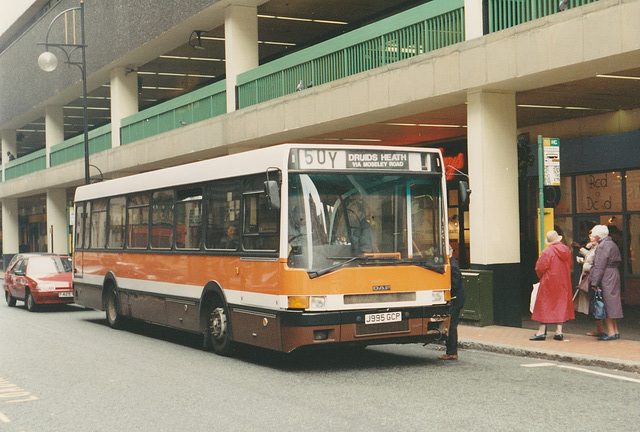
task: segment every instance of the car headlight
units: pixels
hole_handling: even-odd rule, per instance
[[[39,283],[33,288],[40,291],[52,291],[56,289],[56,288],[55,284],[47,283]]]

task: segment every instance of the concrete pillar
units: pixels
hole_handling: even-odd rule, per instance
[[[509,92],[474,91],[467,94],[468,138],[468,159],[471,194],[470,201],[470,260],[472,268],[493,270],[494,321],[497,325],[521,326],[520,305],[520,256],[516,112],[515,93]]]
[[[465,41],[483,36],[483,0],[464,0],[465,31]]]
[[[6,266],[13,256],[19,252],[19,229],[18,206],[18,200],[15,199],[6,198],[2,200],[2,248],[4,264],[3,268],[6,269]]]
[[[51,105],[46,107],[45,112],[45,136],[46,158],[46,167],[50,168],[50,153],[51,147],[64,141],[64,123],[63,106],[59,105]]]
[[[0,133],[1,152],[2,168],[2,181],[5,181],[5,177],[6,163],[10,160],[7,153],[9,152],[15,157],[17,157],[17,149],[16,134],[16,130],[2,130]]]
[[[69,254],[68,242],[68,234],[67,209],[66,193],[65,189],[48,189],[46,195],[47,231],[47,248],[49,253]]]
[[[111,125],[112,147],[116,147],[120,146],[120,134],[121,120],[129,116],[138,112],[138,75],[136,71],[132,71],[122,67],[118,67],[111,70],[110,76],[111,116]]]
[[[225,60],[226,78],[227,112],[235,111],[236,107],[236,98],[235,93],[236,79],[237,75],[248,70],[255,68],[259,65],[258,46],[258,30],[257,7],[253,6],[231,5],[225,9]]]

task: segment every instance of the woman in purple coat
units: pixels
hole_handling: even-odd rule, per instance
[[[605,322],[606,328],[606,334],[598,338],[598,340],[612,340],[619,339],[619,333],[616,319],[623,318],[623,314],[621,300],[621,289],[619,267],[621,260],[620,251],[609,235],[609,231],[606,225],[596,225],[592,230],[592,235],[597,238],[598,244],[595,254],[594,262],[589,275],[589,283],[593,290],[601,289],[605,306],[606,314]]]

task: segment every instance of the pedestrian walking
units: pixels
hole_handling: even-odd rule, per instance
[[[532,320],[540,322],[538,332],[529,340],[536,341],[546,340],[546,324],[556,324],[555,340],[563,340],[562,328],[565,322],[575,318],[573,307],[571,274],[572,260],[572,253],[568,246],[562,244],[562,237],[553,229],[547,233],[545,242],[548,246],[542,252],[536,263],[535,269],[540,280],[540,284],[536,298],[532,315]]]
[[[437,358],[447,360],[458,360],[458,355],[457,349],[458,345],[458,333],[457,328],[460,314],[465,302],[465,297],[464,286],[459,265],[453,254],[453,249],[450,245],[449,250],[449,256],[451,271],[451,302],[450,321],[447,339],[446,340],[446,353]]]
[[[618,339],[620,337],[617,325],[617,319],[623,318],[623,314],[621,300],[621,290],[619,266],[621,259],[620,251],[609,235],[609,230],[607,226],[603,225],[596,225],[592,230],[592,234],[598,240],[598,245],[595,253],[594,262],[590,272],[589,283],[593,290],[601,290],[606,312],[605,324],[606,326],[606,333],[597,339],[606,341]]]

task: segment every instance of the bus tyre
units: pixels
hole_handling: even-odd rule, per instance
[[[5,299],[9,307],[14,307],[16,304],[16,299],[8,292],[10,291],[5,291]]]
[[[30,291],[29,293],[28,291],[27,295],[25,303],[26,303],[26,307],[29,312],[33,312],[37,310],[37,305]]]
[[[119,329],[123,327],[124,317],[120,313],[117,295],[116,290],[112,288],[108,290],[106,301],[106,316],[107,322],[110,327],[114,329]]]
[[[207,315],[207,331],[205,336],[207,339],[207,345],[211,347],[216,354],[224,356],[230,355],[232,346],[230,335],[230,329],[227,310],[223,302],[218,299],[209,307],[209,312]]]

